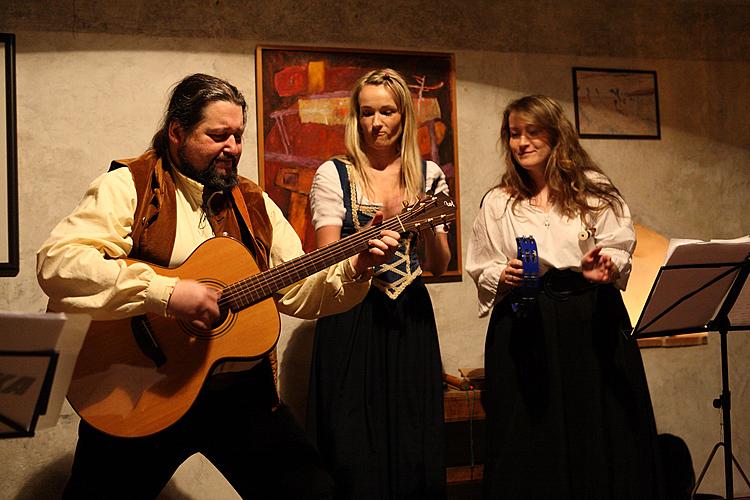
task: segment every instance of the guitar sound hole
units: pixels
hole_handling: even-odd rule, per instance
[[[183,331],[192,336],[201,339],[208,340],[212,340],[222,336],[230,331],[235,323],[237,316],[228,308],[220,308],[220,317],[210,325],[207,329],[198,327],[189,322],[180,321],[181,325]]]
[[[218,319],[211,325],[211,329],[216,329],[220,327],[226,320],[229,314],[229,311],[227,307],[220,307],[220,315]]]

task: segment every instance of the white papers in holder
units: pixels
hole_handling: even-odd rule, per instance
[[[52,426],[57,422],[72,375],[76,360],[86,334],[91,319],[86,315],[53,313],[20,313],[0,312],[0,437],[34,436],[34,430]]]
[[[743,265],[747,266],[750,253],[750,236],[732,240],[712,240],[707,242],[692,240],[671,240],[666,262],[660,269],[645,306],[633,332],[635,337],[650,337],[709,331],[710,325],[714,321]],[[750,326],[750,288],[746,282],[728,316],[733,327]]]

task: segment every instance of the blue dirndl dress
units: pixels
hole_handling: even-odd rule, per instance
[[[362,303],[347,312],[319,319],[317,323],[312,360],[308,407],[308,430],[336,480],[339,498],[362,499],[439,499],[445,497],[444,424],[441,356],[431,300],[422,279],[414,238],[403,238],[401,247],[394,259],[376,270],[371,290]],[[377,207],[358,205],[345,163],[335,160],[344,193],[346,216],[342,229],[342,237],[351,234],[371,220]]]

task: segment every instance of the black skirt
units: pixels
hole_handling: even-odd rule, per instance
[[[308,429],[336,480],[339,498],[356,499],[439,499],[445,497],[443,423],[442,368],[437,334],[430,297],[421,279],[417,279],[394,301],[374,287],[363,302],[348,312],[318,320],[312,362],[308,408]]]
[[[488,437],[483,487],[485,498],[522,499],[621,499],[644,500],[661,498],[658,476],[659,466],[654,418],[641,357],[635,340],[626,336],[630,325],[619,290],[611,285],[591,285],[578,272],[553,270],[543,277],[543,288],[524,315],[513,312],[511,296],[494,307],[488,330],[485,349],[487,389],[483,395]]]

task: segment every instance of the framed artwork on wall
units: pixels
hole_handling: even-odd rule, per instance
[[[16,276],[19,271],[18,213],[17,172],[16,141],[16,104],[15,81],[15,38],[13,34],[0,33],[0,62],[4,70],[1,74],[3,92],[0,98],[0,152],[0,276]]]
[[[658,98],[657,78],[656,71],[619,69],[604,69],[572,67],[576,127],[580,138],[640,139],[660,139],[660,124]]]
[[[284,213],[301,239],[306,252],[315,249],[315,237],[309,210],[309,191],[317,167],[332,157],[345,154],[344,133],[350,92],[357,79],[370,70],[389,67],[402,74],[410,87],[419,125],[418,138],[423,158],[437,163],[445,173],[451,195],[457,206],[456,222],[452,223],[449,238],[452,256],[446,273],[437,279],[424,273],[427,281],[461,281],[460,215],[456,128],[455,67],[453,53],[393,52],[301,47],[258,46],[256,52],[259,176],[260,184]]]

